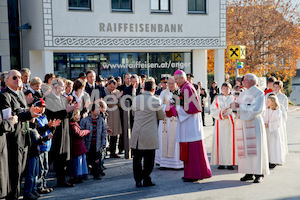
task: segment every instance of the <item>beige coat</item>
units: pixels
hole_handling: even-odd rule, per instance
[[[114,101],[110,98],[108,98],[106,102],[109,109],[114,107],[117,108],[113,111],[107,111],[109,115],[108,114],[107,123],[108,127],[112,130],[112,132],[108,132],[108,135],[111,136],[116,136],[120,134],[122,134],[122,130],[120,112],[120,108],[119,110],[117,100],[115,104]],[[110,93],[108,89],[109,88],[105,88],[104,90],[106,95],[115,95],[120,91],[116,90],[115,91],[115,92]]]
[[[158,120],[162,120],[165,118],[165,114],[162,109],[160,100],[149,92],[150,91],[146,91],[139,95],[133,99],[133,103],[132,108],[134,116],[134,124],[130,140],[130,147],[133,149],[147,150],[152,149],[159,149],[158,128]],[[152,107],[153,109],[149,109]]]

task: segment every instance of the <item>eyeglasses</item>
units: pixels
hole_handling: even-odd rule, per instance
[[[21,79],[21,77],[13,76],[12,80],[13,78],[13,80],[20,79]]]

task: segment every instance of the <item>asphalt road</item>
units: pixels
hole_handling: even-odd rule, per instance
[[[279,166],[272,170],[270,175],[265,177],[264,182],[259,184],[254,184],[251,182],[242,182],[238,180],[244,175],[237,173],[237,170],[232,171],[226,170],[218,170],[216,166],[212,166],[213,177],[209,179],[204,180],[194,183],[188,183],[182,182],[183,170],[160,170],[156,166],[152,174],[152,179],[156,184],[156,186],[147,188],[136,188],[132,172],[132,160],[120,159],[105,159],[105,165],[108,169],[104,171],[107,175],[102,180],[96,181],[91,178],[83,183],[77,185],[73,188],[54,188],[53,192],[39,199],[62,199],[66,200],[71,199],[78,199],[91,200],[98,199],[113,200],[118,199],[122,200],[143,199],[165,199],[163,200],[186,199],[190,200],[197,199],[247,199],[251,200],[264,199],[300,199],[300,173],[299,169],[300,163],[300,111],[289,111],[288,116],[287,128],[288,136],[289,154],[286,159],[286,163],[282,166]],[[205,145],[209,156],[211,149],[213,127],[211,126],[212,122],[211,118],[207,115],[207,125],[204,129],[205,133]],[[55,181],[50,178],[49,183]]]

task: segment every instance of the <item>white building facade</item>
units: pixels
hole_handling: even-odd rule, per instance
[[[23,67],[30,67],[33,76],[43,77],[47,72],[69,78],[77,78],[79,73],[87,70],[92,69],[104,77],[122,75],[127,72],[152,76],[158,79],[165,74],[171,74],[179,68],[189,73],[193,73],[195,77],[195,82],[201,81],[205,84],[207,80],[207,49],[213,49],[215,53],[215,78],[218,83],[224,82],[225,64],[224,54],[226,47],[226,0],[122,0],[44,0],[40,1],[32,0],[22,1],[21,8],[21,24],[29,23],[33,27],[29,30],[22,31],[22,43]]]
[[[7,0],[0,0],[0,71],[10,70],[10,57],[9,38],[9,26],[8,15]]]

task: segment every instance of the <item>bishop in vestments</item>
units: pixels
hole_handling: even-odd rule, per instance
[[[176,133],[176,141],[180,142],[180,156],[184,163],[184,175],[183,180],[186,182],[191,182],[204,179],[205,178],[209,178],[212,176],[210,167],[208,159],[203,140],[204,138],[203,128],[201,118],[201,105],[195,89],[192,84],[187,81],[186,74],[182,70],[177,70],[174,74],[175,81],[180,87],[180,105],[177,105],[177,111],[178,117]]]

